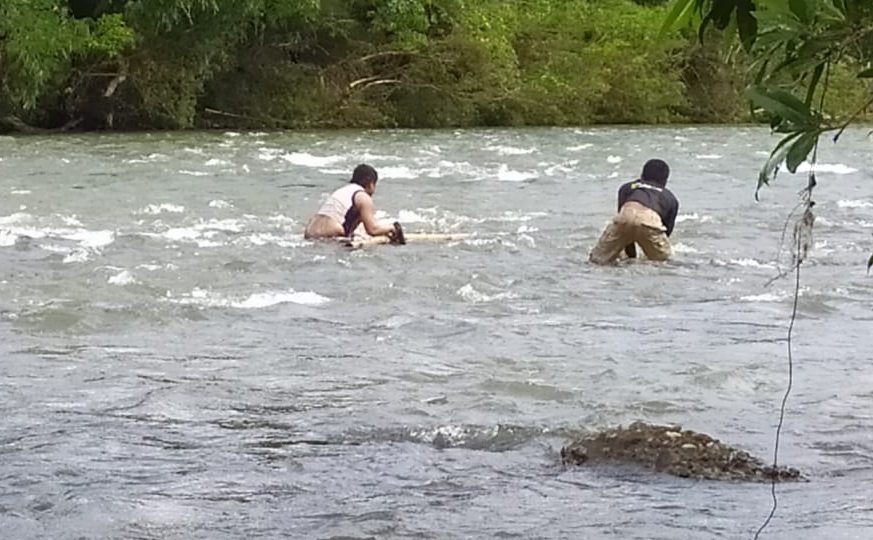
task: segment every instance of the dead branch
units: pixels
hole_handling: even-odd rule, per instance
[[[364,63],[372,60],[389,57],[397,57],[420,56],[420,54],[416,52],[410,51],[383,51],[381,52],[373,53],[359,58],[353,61],[357,62]]]
[[[126,74],[118,74],[111,80],[103,94],[103,98],[108,98],[112,96],[115,92],[120,84],[126,80],[127,76]]]
[[[373,86],[391,84],[397,84],[401,82],[399,79],[384,79],[377,76],[372,76],[359,79],[349,83],[349,89],[353,90],[360,85],[362,90]]]

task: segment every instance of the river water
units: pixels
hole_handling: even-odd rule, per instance
[[[770,459],[781,396],[787,383],[786,332],[793,299],[793,276],[766,283],[791,265],[789,237],[779,256],[783,226],[806,179],[785,173],[754,202],[755,175],[776,140],[763,129],[736,127],[278,133],[199,133],[0,138],[0,527],[9,539],[454,538],[750,538],[770,509],[769,485],[690,481],[628,468],[562,468],[559,447],[575,435],[636,420],[681,424]],[[873,384],[870,362],[873,297],[864,264],[873,248],[873,162],[865,130],[855,130],[820,149],[814,247],[803,267],[794,346],[794,389],[789,400],[779,462],[803,469],[810,482],[779,486],[779,510],[764,538],[873,538]],[[656,155],[672,164],[670,185],[681,201],[673,262],[594,267],[586,256],[614,209],[616,189]],[[342,185],[357,162],[370,162],[382,173],[375,202],[384,218],[400,220],[407,231],[469,232],[467,241],[354,250],[302,241],[302,225],[329,191]]]

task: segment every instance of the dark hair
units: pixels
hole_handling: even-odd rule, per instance
[[[364,187],[370,183],[375,183],[378,179],[378,174],[374,168],[365,164],[360,164],[354,169],[351,182]]]
[[[666,184],[670,171],[668,164],[660,159],[651,159],[645,163],[642,172],[642,180],[654,183],[662,186]]]

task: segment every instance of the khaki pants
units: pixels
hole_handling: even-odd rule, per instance
[[[603,232],[597,244],[591,252],[589,258],[591,262],[598,264],[608,264],[618,259],[625,247],[633,243],[639,244],[648,259],[655,261],[663,261],[669,259],[672,254],[671,244],[665,233],[665,228],[659,215],[655,212],[635,202],[629,202],[624,205],[621,210]]]

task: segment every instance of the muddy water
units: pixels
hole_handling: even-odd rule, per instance
[[[770,455],[779,399],[786,383],[785,334],[792,301],[793,280],[767,281],[791,263],[779,246],[784,223],[805,180],[784,174],[754,202],[755,173],[775,141],[763,130],[748,127],[499,131],[143,134],[0,139],[0,521],[6,538],[735,538],[750,537],[770,509],[768,486],[696,482],[632,469],[561,468],[558,450],[572,435],[636,420],[679,423],[761,456]],[[873,300],[864,265],[873,245],[873,170],[865,131],[856,131],[821,152],[814,249],[803,269],[795,349],[795,388],[789,403],[781,460],[805,471],[811,482],[780,486],[780,507],[767,538],[868,538],[873,532],[873,426],[870,357]],[[591,267],[585,257],[614,209],[616,189],[654,155],[670,161],[671,185],[682,203],[671,263]],[[407,231],[471,232],[463,242],[352,250],[303,242],[302,225],[327,193],[347,180],[351,167],[366,160],[382,173],[376,201],[385,218],[401,220]]]

